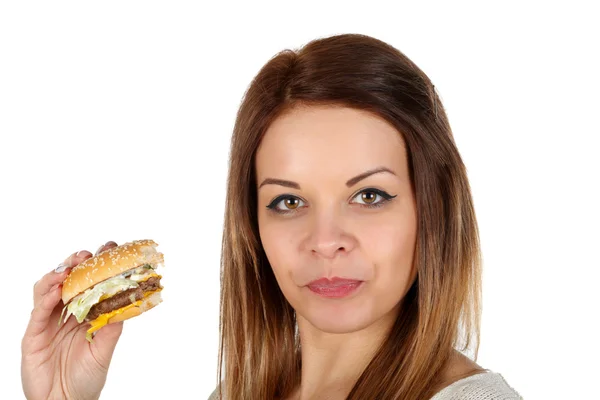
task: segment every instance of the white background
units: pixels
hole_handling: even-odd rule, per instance
[[[561,6],[528,2],[503,2],[497,6],[451,2],[334,3],[294,2],[206,5],[201,2],[143,1],[97,2],[2,2],[0,8],[0,241],[2,248],[2,318],[0,334],[0,399],[20,399],[20,342],[32,305],[32,285],[73,251],[96,248],[108,240],[123,241],[152,237],[166,256],[164,303],[143,317],[126,322],[102,398],[112,399],[206,398],[216,383],[218,330],[219,260],[229,140],[239,102],[254,74],[279,50],[299,47],[314,38],[350,32],[372,35],[400,49],[429,75],[445,103],[460,151],[467,166],[480,225],[484,260],[484,308],[479,365],[501,373],[527,399],[589,398],[597,391],[598,329],[599,205],[598,107],[599,103],[598,14],[582,2]]]

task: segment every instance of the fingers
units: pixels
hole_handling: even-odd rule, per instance
[[[39,334],[45,330],[51,318],[53,311],[60,301],[62,292],[62,283],[68,274],[71,268],[91,257],[91,253],[87,251],[82,251],[74,253],[61,263],[57,269],[46,274],[34,285],[34,308],[31,315],[29,324],[25,334],[27,336],[34,336]]]
[[[100,253],[105,251],[111,248],[116,247],[117,247],[117,243],[113,241],[110,241],[105,244],[99,247],[95,254],[96,255],[100,254]]]
[[[57,284],[49,290],[35,306],[31,314],[30,320],[27,329],[25,333],[25,337],[34,337],[44,332],[47,328],[54,310],[60,301],[62,292],[62,284]]]
[[[103,327],[95,334],[93,341],[90,345],[90,349],[99,364],[106,368],[108,368],[117,343],[123,329],[123,321],[110,324]]]
[[[43,276],[34,286],[34,305],[38,304],[42,299],[54,286],[63,282],[71,268],[86,260],[93,255],[89,252],[84,250],[71,255],[56,268],[56,270],[50,272]]]
[[[84,250],[72,254],[60,264],[55,270],[48,273],[41,278],[34,286],[34,307],[25,336],[30,337],[35,336],[43,332],[51,321],[53,311],[60,302],[62,293],[62,284],[72,268],[93,256],[91,252]],[[118,245],[114,241],[109,241],[98,249],[97,254]]]

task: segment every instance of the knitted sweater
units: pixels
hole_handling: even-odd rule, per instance
[[[430,400],[523,400],[519,393],[509,386],[505,379],[498,373],[487,370],[486,372],[473,375],[459,380],[446,387],[434,395]],[[208,400],[218,400],[216,389],[210,396]]]
[[[522,396],[508,384],[501,374],[488,370],[486,372],[473,375],[459,380],[444,388],[433,396],[430,400],[523,400]]]

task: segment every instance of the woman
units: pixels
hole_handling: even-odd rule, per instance
[[[480,252],[476,219],[465,168],[454,143],[447,117],[428,77],[397,49],[368,36],[347,34],[315,40],[297,52],[283,51],[267,63],[254,79],[239,110],[232,140],[222,256],[221,309],[221,346],[217,389],[210,398],[235,399],[520,399],[499,374],[484,369],[461,353],[471,349],[476,356],[479,342]],[[35,287],[35,307],[23,343],[22,385],[28,398],[35,399],[54,395],[78,399],[97,398],[105,381],[107,368],[122,328],[119,323],[102,329],[89,347],[82,331],[63,332],[55,328],[62,282],[67,271],[47,274]],[[63,262],[67,269],[92,256],[90,252],[78,252]],[[116,245],[111,241],[100,250]]]

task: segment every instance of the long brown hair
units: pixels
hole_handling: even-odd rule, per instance
[[[311,41],[297,51],[285,50],[277,54],[261,69],[248,88],[238,112],[232,138],[221,262],[220,341],[218,380],[223,398],[227,400],[245,400],[285,398],[299,385],[301,365],[295,313],[279,288],[260,242],[257,218],[257,190],[255,172],[255,153],[266,130],[277,117],[299,105],[338,105],[368,111],[384,119],[396,127],[406,143],[410,176],[417,203],[417,238],[415,252],[417,278],[403,300],[399,315],[389,335],[357,381],[346,399],[426,399],[433,395],[443,369],[455,349],[473,351],[476,360],[479,344],[481,258],[477,224],[466,170],[455,144],[444,108],[429,78],[405,55],[390,45],[371,37],[357,34],[343,34]]]

